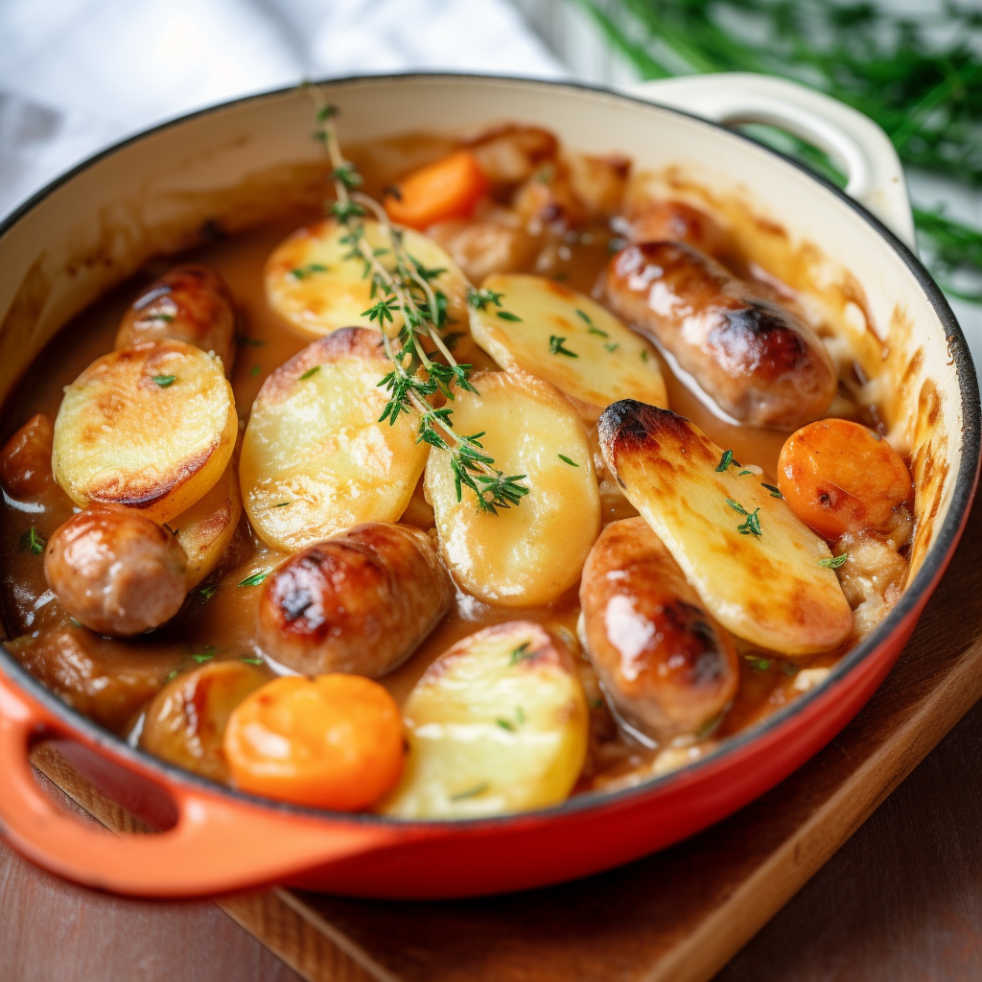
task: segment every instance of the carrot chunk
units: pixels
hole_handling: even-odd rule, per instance
[[[461,150],[412,172],[395,185],[397,194],[386,198],[386,209],[392,221],[416,229],[423,229],[433,223],[448,219],[465,217],[471,213],[478,200],[487,190],[488,182],[473,153]]]
[[[388,692],[376,682],[357,675],[329,674],[310,679],[302,677],[282,677],[268,683],[245,699],[232,713],[225,733],[224,750],[234,781],[241,789],[300,804],[346,811],[360,810],[375,802],[397,782],[403,766],[404,746],[401,712]]]
[[[783,445],[778,462],[778,488],[797,517],[820,536],[832,541],[847,532],[866,530],[888,531],[895,508],[909,499],[912,492],[912,481],[903,460],[887,441],[863,425],[842,419],[825,419],[806,425],[792,434]]]

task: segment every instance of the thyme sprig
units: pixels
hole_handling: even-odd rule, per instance
[[[335,198],[328,210],[347,231],[341,241],[349,250],[343,258],[361,261],[364,278],[370,280],[372,305],[362,313],[380,329],[383,348],[393,368],[379,383],[389,397],[379,420],[394,425],[403,414],[417,416],[417,442],[449,454],[458,502],[465,486],[473,493],[479,509],[492,513],[518,504],[528,491],[524,475],[505,475],[480,443],[483,433],[461,434],[454,429],[451,407],[433,404],[432,396],[453,402],[456,390],[477,392],[471,381],[472,365],[457,363],[441,331],[447,324],[447,296],[432,284],[443,270],[428,268],[406,250],[402,230],[392,225],[384,208],[370,196],[358,190],[364,182],[352,162],[344,160],[333,121],[338,114],[337,106],[325,105],[318,110],[315,138],[323,144],[331,162]],[[375,218],[383,232],[385,247],[373,247],[366,238],[365,218]],[[389,256],[392,269],[380,259]],[[402,322],[396,331],[396,317],[401,315]]]

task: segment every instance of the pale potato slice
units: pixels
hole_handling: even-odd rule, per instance
[[[341,327],[373,324],[364,313],[375,301],[371,294],[371,277],[365,275],[363,261],[345,257],[351,250],[351,245],[341,241],[349,231],[335,220],[329,219],[298,229],[271,253],[265,268],[265,283],[268,302],[289,324],[309,338],[319,338]],[[448,332],[466,331],[468,282],[460,269],[439,245],[416,231],[403,229],[403,243],[408,254],[429,270],[444,270],[431,280],[431,285],[447,296]],[[389,243],[384,229],[377,221],[365,220],[365,240],[374,248],[387,248]],[[396,333],[403,323],[402,312],[394,311],[394,320],[386,329]],[[390,271],[394,263],[390,252],[378,257]]]
[[[233,458],[217,483],[205,496],[189,509],[168,523],[176,533],[177,539],[187,557],[187,584],[189,590],[198,584],[216,567],[230,544],[242,513],[241,497],[239,492],[236,462]]]
[[[551,602],[577,581],[584,561],[599,530],[601,504],[586,430],[574,410],[553,386],[525,372],[477,373],[471,379],[479,394],[460,392],[452,403],[454,429],[461,434],[484,433],[479,440],[497,468],[507,475],[523,475],[530,492],[516,505],[493,514],[480,510],[471,491],[464,487],[459,501],[449,455],[435,452],[429,457],[424,482],[426,496],[433,508],[441,552],[458,584],[480,599],[505,606],[527,606]]]
[[[537,623],[516,620],[487,628],[459,641],[429,667],[410,694],[403,710],[410,750],[401,782],[382,806],[384,813],[410,819],[461,818],[517,812],[563,802],[574,786],[584,762],[588,735],[588,708],[572,659],[562,643]]]
[[[852,627],[852,614],[833,569],[820,564],[832,558],[827,545],[794,516],[784,501],[762,485],[760,476],[740,466],[694,424],[673,413],[626,399],[607,408],[598,422],[604,460],[631,502],[665,544],[712,615],[730,631],[753,644],[791,656],[804,656],[832,649],[846,639]]]
[[[403,414],[395,425],[378,422],[388,398],[378,383],[392,368],[382,349],[380,333],[364,328],[346,328],[309,345],[267,377],[254,402],[242,444],[239,473],[243,503],[249,519],[259,536],[272,547],[288,551],[298,550],[353,525],[367,521],[394,522],[404,513],[425,464],[428,446],[417,443],[414,418]]]
[[[594,422],[606,405],[628,397],[659,406],[667,406],[666,388],[653,347],[593,300],[545,277],[522,274],[496,274],[485,279],[482,289],[499,294],[498,303],[486,300],[479,309],[471,307],[471,331],[477,343],[505,370],[520,368],[550,382],[562,391],[588,422]]]
[[[159,523],[167,522],[201,499],[218,481],[231,458],[239,426],[233,394],[218,358],[182,341],[168,339],[117,350],[94,361],[66,390],[55,422],[52,460],[56,482],[80,506],[96,503],[130,507]]]

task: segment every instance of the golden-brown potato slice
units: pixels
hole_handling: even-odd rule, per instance
[[[66,390],[54,425],[53,466],[56,481],[77,505],[103,504],[131,507],[159,523],[167,522],[200,500],[218,481],[232,456],[238,429],[234,397],[217,357],[178,340],[162,340],[112,352],[94,361]]]
[[[534,622],[514,621],[487,628],[456,643],[426,670],[402,708],[411,750],[400,783],[381,808],[385,813],[405,818],[458,818],[507,813],[548,806],[565,800],[577,780],[585,758],[588,732],[588,713],[585,698],[570,655],[558,639]]]
[[[168,523],[175,530],[177,539],[187,557],[187,585],[189,590],[206,577],[218,564],[232,540],[242,512],[236,463],[234,457],[218,482],[205,496],[189,509]]]
[[[428,446],[417,443],[414,419],[403,414],[395,425],[378,422],[388,398],[378,382],[392,368],[381,347],[381,334],[365,328],[345,328],[312,343],[271,374],[264,383],[253,404],[240,455],[240,484],[245,512],[260,537],[272,547],[293,552],[353,525],[368,521],[396,522],[405,510],[425,464]]]
[[[482,288],[500,294],[499,305],[487,300],[480,309],[471,309],[471,331],[478,344],[505,370],[519,368],[537,375],[561,389],[588,422],[595,422],[603,408],[618,399],[633,398],[659,406],[667,406],[666,388],[653,347],[591,299],[545,277],[522,274],[494,274],[485,280]]]
[[[427,465],[424,486],[434,514],[442,554],[456,581],[466,590],[485,601],[507,606],[523,606],[549,603],[574,584],[599,529],[600,507],[598,488],[586,431],[575,411],[553,386],[525,372],[475,374],[471,379],[479,394],[461,392],[453,402],[453,425],[459,434],[483,433],[481,443],[504,475],[523,475],[529,492],[517,505],[494,514],[479,510],[472,493],[465,487],[458,501],[449,454],[433,452]]]
[[[217,781],[228,781],[229,774],[223,748],[224,733],[231,713],[246,697],[270,680],[266,674],[240,661],[212,662],[176,678],[158,693],[147,710],[140,738],[140,747],[157,756]]]
[[[271,307],[292,326],[309,338],[318,338],[342,327],[354,325],[370,326],[371,322],[364,313],[374,302],[371,293],[371,277],[365,275],[362,260],[344,257],[352,250],[350,244],[340,241],[349,234],[345,227],[331,219],[298,229],[271,254],[265,269],[266,294]],[[431,280],[431,286],[447,295],[448,331],[466,330],[468,282],[459,268],[436,243],[416,231],[404,229],[403,243],[407,253],[428,269],[444,271]],[[388,241],[384,229],[377,221],[365,220],[365,239],[374,248],[388,248]],[[394,322],[386,328],[395,333],[402,325],[402,313],[394,311]],[[379,255],[380,261],[391,270],[394,265],[391,253]]]
[[[845,640],[852,627],[852,614],[834,571],[822,562],[832,558],[827,546],[794,516],[783,500],[762,485],[760,476],[743,468],[693,424],[674,413],[628,400],[611,405],[600,418],[599,429],[603,458],[633,504],[671,552],[710,613],[734,634],[754,644],[795,657],[830,650]]]

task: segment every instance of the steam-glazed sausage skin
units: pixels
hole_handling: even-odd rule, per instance
[[[750,284],[733,277],[723,266],[689,246],[663,240],[629,245],[613,257],[606,272],[606,294],[614,311],[667,350],[724,412],[740,422],[754,426],[793,429],[824,414],[835,393],[837,383],[832,363],[820,340],[800,318],[765,297]]]
[[[387,523],[366,523],[302,550],[280,565],[264,586],[258,617],[258,643],[272,658],[297,671],[308,675],[342,672],[381,677],[405,660],[449,609],[453,594],[451,581],[426,533],[411,527]]]
[[[100,634],[130,636],[158,627],[177,613],[186,597],[186,557],[175,536],[145,517],[120,510],[95,507],[79,512],[58,528],[48,542],[44,556],[44,572],[49,585],[66,611],[83,625]]]
[[[649,202],[632,213],[628,219],[626,229],[629,239],[633,242],[667,241],[684,243],[715,259],[724,259],[731,251],[732,247],[726,233],[710,214],[684,202],[673,200],[659,200]]]
[[[181,266],[171,270],[145,290],[131,305],[124,316],[115,341],[116,349],[130,347],[143,341],[156,341],[167,338],[181,340],[207,351],[213,351],[222,361],[227,375],[230,371],[235,357],[235,309],[227,286],[219,274],[205,267]]]
[[[0,451],[0,482],[10,496],[17,499],[36,498],[54,485],[51,461],[53,441],[53,426],[50,417],[41,412],[33,416],[19,429],[10,438]]]
[[[585,564],[580,589],[584,638],[589,656],[614,709],[629,723],[658,742],[698,733],[728,708],[736,692],[739,679],[738,659],[729,636],[707,613],[670,553],[642,518],[629,518],[609,524],[595,543]]]

